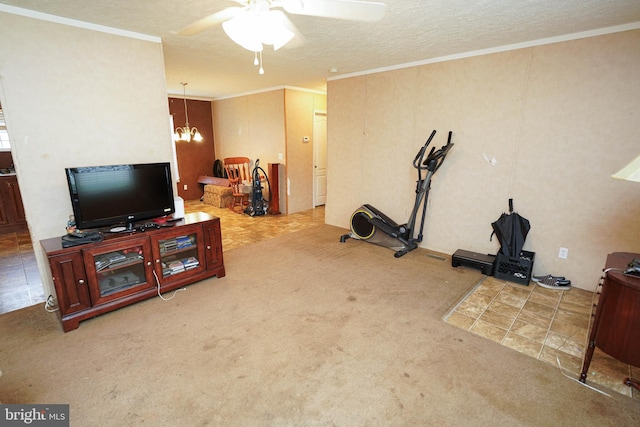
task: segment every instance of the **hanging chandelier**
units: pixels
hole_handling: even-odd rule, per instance
[[[181,83],[183,86],[184,105],[185,109],[185,122],[186,122],[184,127],[177,127],[174,134],[174,139],[177,143],[177,141],[191,142],[192,140],[200,143],[203,139],[202,135],[199,132],[196,127],[190,128],[189,124],[187,104],[186,97],[186,87],[187,83]]]

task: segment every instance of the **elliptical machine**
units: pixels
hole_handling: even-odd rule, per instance
[[[344,243],[348,238],[354,238],[389,248],[395,251],[394,257],[398,258],[416,248],[423,238],[423,231],[427,206],[428,195],[432,176],[442,164],[448,152],[454,144],[450,142],[453,132],[449,131],[447,144],[436,151],[434,146],[425,159],[424,157],[428,146],[436,134],[434,129],[429,138],[414,158],[413,165],[418,171],[418,180],[416,184],[416,196],[413,208],[408,222],[404,224],[398,224],[379,210],[368,204],[363,205],[352,214],[350,224],[351,232],[341,236],[340,241]],[[418,211],[422,205],[422,216],[418,235],[414,238],[414,230]],[[423,171],[427,171],[426,176],[422,177]]]

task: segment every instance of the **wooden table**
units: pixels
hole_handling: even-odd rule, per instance
[[[640,254],[619,252],[608,255],[602,279],[602,288],[589,338],[588,346],[580,378],[580,382],[585,382],[592,357],[596,346],[609,355],[622,362],[640,368],[640,276],[622,273],[634,258],[640,258]],[[630,378],[625,378],[623,383],[640,390],[640,382]]]

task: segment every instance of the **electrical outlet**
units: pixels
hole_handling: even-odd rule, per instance
[[[562,259],[567,259],[568,255],[568,248],[563,248],[562,246],[559,250],[558,257]]]
[[[184,184],[183,189],[183,190],[187,191],[185,190],[188,190],[188,185],[186,184]]]

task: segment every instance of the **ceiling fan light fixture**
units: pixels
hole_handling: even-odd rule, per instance
[[[247,13],[240,13],[231,19],[222,23],[223,30],[232,41],[244,48],[254,52],[262,51],[262,41],[254,27],[254,18]]]
[[[288,29],[282,19],[283,15],[282,12],[269,10],[265,12],[259,13],[249,10],[235,16],[231,19],[222,23],[223,29],[229,38],[237,44],[248,50],[255,52],[262,51],[263,45],[273,45],[275,51],[286,44],[294,37],[294,33]]]
[[[268,11],[259,22],[259,27],[258,31],[261,33],[262,43],[273,46],[274,50],[277,50],[289,42],[295,35],[286,25],[284,21],[284,14],[280,11]]]
[[[373,22],[381,20],[385,14],[386,7],[384,3],[364,0],[233,0],[241,6],[229,7],[199,20],[193,23],[176,34],[191,35],[196,34],[210,27],[221,23],[224,31],[231,40],[242,47],[254,53],[254,65],[259,67],[259,73],[263,75],[262,59],[258,60],[257,53],[263,51],[264,45],[271,45],[276,51],[293,40],[290,47],[300,47],[304,42],[304,38],[296,27],[282,10],[272,10],[272,8],[284,9],[288,14],[317,17],[342,19],[352,21]]]

